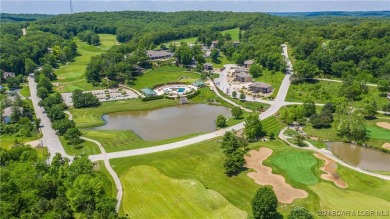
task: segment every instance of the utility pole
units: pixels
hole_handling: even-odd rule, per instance
[[[70,14],[73,14],[73,9],[72,0],[70,0]]]

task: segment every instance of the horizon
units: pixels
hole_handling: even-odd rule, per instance
[[[250,1],[216,0],[212,1],[196,0],[191,1],[179,0],[174,1],[164,0],[155,1],[153,0],[144,1],[126,0],[100,0],[96,1],[90,0],[72,0],[73,9],[73,13],[90,12],[101,12],[108,11],[112,12],[119,11],[155,11],[166,12],[189,11],[220,11],[243,12],[281,13],[299,13],[322,12],[357,12],[380,11],[390,11],[390,1],[379,0],[377,1],[347,0],[337,1],[325,1],[321,0],[311,1],[304,0],[302,1],[288,0]],[[69,0],[36,1],[26,0],[6,1],[0,3],[2,13],[19,14],[45,14],[49,15],[70,14]]]

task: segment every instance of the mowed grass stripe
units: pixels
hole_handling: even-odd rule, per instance
[[[122,208],[125,214],[132,218],[247,218],[246,212],[240,210],[227,201],[223,196],[216,192],[211,190],[207,190],[202,184],[195,180],[179,179],[172,179],[164,175],[155,168],[148,166],[137,166],[129,169],[125,175],[120,178],[126,188],[131,188],[130,191],[125,190],[123,200],[124,204]]]
[[[303,153],[296,151],[284,151],[279,153],[278,153],[271,156],[270,159],[272,163],[285,171],[288,177],[297,182],[307,185],[312,185],[318,182],[317,178],[312,171],[312,167],[318,164],[318,160],[311,155],[312,154],[307,153]]]
[[[368,124],[367,129],[369,132],[369,136],[372,138],[383,139],[390,140],[390,130],[389,130],[379,127],[371,125],[369,125]]]
[[[278,120],[275,116],[272,116],[268,118],[262,121],[261,121],[263,126],[263,130],[267,132],[268,135],[271,132],[273,132],[276,136],[285,125]]]
[[[382,199],[357,192],[338,188],[328,183],[322,182],[310,187],[320,198],[320,204],[322,210],[338,210],[347,211],[345,210],[353,211],[351,210],[358,211],[375,211],[374,215],[370,215],[361,218],[385,218],[387,217],[376,215],[376,211],[389,211],[390,207],[390,202],[386,201]],[[337,218],[351,218],[351,215],[347,216],[337,216]]]

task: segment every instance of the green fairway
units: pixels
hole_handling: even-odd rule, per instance
[[[200,78],[200,74],[192,72],[185,71],[185,69],[181,67],[177,67],[173,65],[171,66],[170,66],[166,65],[168,66],[164,66],[156,68],[150,71],[141,76],[136,78],[135,84],[133,87],[138,90],[147,87],[151,88],[155,85],[168,82],[179,82],[177,81],[184,82],[192,82]]]
[[[281,129],[286,126],[279,120],[279,119],[274,116],[271,116],[266,119],[261,121],[263,127],[263,131],[264,130],[268,136],[269,133],[274,133],[276,137],[277,136]]]
[[[371,138],[381,139],[390,140],[390,130],[376,126],[373,125],[369,125],[368,124],[367,129],[369,133],[370,138]]]
[[[76,36],[74,39],[76,41],[79,55],[75,57],[73,62],[70,62],[65,65],[59,67],[55,72],[59,80],[55,81],[60,83],[60,87],[57,87],[57,91],[62,92],[70,92],[76,89],[90,90],[93,89],[100,89],[97,87],[94,88],[91,84],[87,83],[84,75],[85,73],[86,67],[90,60],[92,56],[98,55],[104,52],[110,48],[115,44],[116,40],[115,35],[105,34],[99,34],[101,42],[101,46],[96,47],[80,41]]]
[[[72,113],[74,122],[75,122],[77,127],[81,128],[85,128],[90,127],[99,126],[104,124],[104,122],[101,118],[104,114],[116,112],[145,110],[173,106],[177,104],[176,100],[164,99],[144,102],[140,99],[134,99],[130,100],[114,101],[107,102],[103,102],[100,107],[94,108],[80,108],[82,109],[71,108],[69,111]]]
[[[129,130],[83,130],[83,136],[96,140],[100,142],[107,152],[112,152],[126,150],[141,148],[154,146],[159,145],[166,144],[182,140],[199,135],[200,133],[191,134],[175,138],[157,141],[146,141],[138,136],[133,132]]]
[[[230,33],[231,37],[232,37],[232,41],[239,41],[239,28],[235,28],[233,29],[225,30],[221,32],[224,36],[225,33]]]
[[[59,138],[64,148],[66,153],[70,155],[79,155],[83,154],[90,155],[97,154],[101,153],[100,150],[96,144],[92,142],[88,141],[84,141],[80,144],[78,148],[76,148],[72,145],[69,145],[67,140],[65,140],[63,136],[59,136]]]
[[[247,213],[237,208],[231,204],[219,193],[205,188],[202,184],[195,180],[185,179],[173,179],[166,176],[160,172],[155,168],[147,166],[138,166],[129,169],[120,178],[124,187],[131,188],[131,191],[124,190],[123,203],[127,203],[122,208],[124,213],[131,218],[247,218]]]
[[[26,98],[29,98],[31,94],[30,95],[30,90],[28,85],[24,85],[24,87],[23,85],[20,91],[19,90],[20,95],[21,95]]]
[[[317,159],[312,156],[312,154],[307,153],[303,153],[300,151],[293,152],[291,151],[286,151],[271,156],[270,158],[272,163],[285,171],[287,173],[283,175],[285,175],[293,180],[306,185],[312,185],[318,182],[317,178],[313,172],[313,166],[317,165],[318,163]]]
[[[321,182],[317,184],[309,187],[320,197],[321,210],[325,211],[330,210],[355,211],[376,211],[389,211],[390,207],[390,202],[379,198],[363,194],[358,192],[350,191],[338,188],[328,183]],[[377,215],[379,214],[375,214],[365,218],[386,218]],[[344,216],[340,215],[336,218],[351,218],[351,215]],[[333,216],[329,218],[334,218]]]

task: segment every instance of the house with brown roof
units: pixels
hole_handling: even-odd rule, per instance
[[[237,67],[234,69],[234,73],[236,74],[242,72],[248,73],[249,72],[248,69],[247,69],[243,67]]]
[[[273,91],[272,85],[262,82],[256,82],[254,83],[249,85],[249,90],[255,93],[269,93]]]
[[[241,43],[238,41],[233,41],[233,47],[239,47],[237,46]]]
[[[245,68],[250,68],[253,63],[254,65],[254,61],[252,60],[247,60],[243,62],[245,63],[244,64]]]
[[[236,73],[235,76],[235,80],[241,82],[251,82],[252,80],[251,74],[250,76],[248,73],[244,72],[238,72],[240,73]]]
[[[161,59],[165,59],[173,57],[174,54],[166,51],[160,50],[161,51],[147,50],[147,54],[150,59],[152,60]]]
[[[204,70],[209,71],[209,70],[213,70],[213,65],[209,63],[205,63],[204,66]]]

